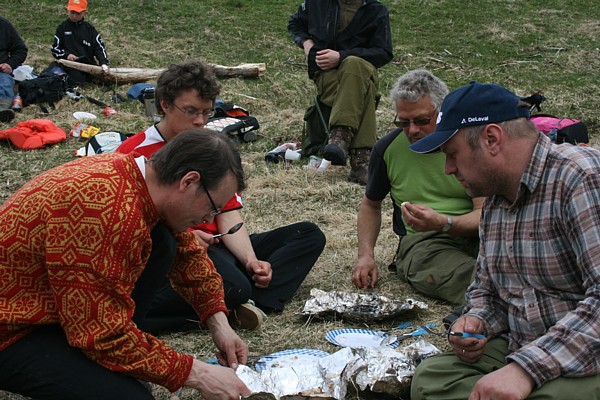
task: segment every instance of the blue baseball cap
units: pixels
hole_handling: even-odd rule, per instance
[[[411,150],[423,154],[438,151],[441,146],[448,141],[462,128],[506,121],[522,117],[530,118],[530,110],[528,105],[520,101],[520,98],[508,90],[496,84],[482,84],[475,81],[461,87],[449,93],[445,98],[438,114],[435,131],[409,146]]]

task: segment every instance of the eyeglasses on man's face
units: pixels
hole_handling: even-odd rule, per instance
[[[424,126],[430,124],[430,123],[433,118],[435,114],[435,111],[430,117],[424,118],[419,118],[411,120],[402,119],[398,119],[398,117],[396,114],[393,121],[394,125],[400,128],[406,128],[410,127],[411,123],[415,124],[417,126]]]
[[[204,180],[200,179],[200,182],[202,186],[204,191],[205,191],[211,205],[213,209],[210,213],[210,217],[214,217],[222,213],[221,209],[218,208],[212,198],[204,182]]]
[[[206,119],[210,118],[215,115],[214,114],[214,110],[213,109],[209,109],[201,111],[198,110],[194,108],[182,108],[173,103],[173,106],[183,113],[186,117],[195,119],[201,116]]]

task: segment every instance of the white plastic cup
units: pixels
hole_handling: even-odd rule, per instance
[[[323,159],[322,159],[321,163],[316,171],[323,172],[328,168],[331,163],[329,160]]]
[[[285,160],[290,161],[295,161],[300,159],[301,155],[300,150],[296,150],[286,149],[285,156]]]

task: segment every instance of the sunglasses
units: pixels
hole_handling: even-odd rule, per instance
[[[397,115],[395,115],[393,123],[399,128],[406,128],[410,127],[411,123],[415,124],[417,126],[424,126],[430,124],[430,123],[433,118],[435,114],[435,111],[430,117],[426,118],[421,118],[410,120],[399,120]]]

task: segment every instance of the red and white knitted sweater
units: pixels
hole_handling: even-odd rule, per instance
[[[79,348],[91,359],[112,370],[122,372],[175,390],[183,384],[191,369],[192,356],[178,353],[161,340],[139,330],[131,320],[134,308],[131,292],[146,263],[152,246],[150,232],[159,219],[144,179],[132,155],[110,154],[79,159],[47,171],[27,183],[0,207],[0,350],[5,349],[39,325],[60,324],[72,346]],[[176,233],[178,242],[176,262],[169,276],[175,289],[194,306],[202,321],[218,311],[226,311],[222,281],[205,251],[189,232]]]

